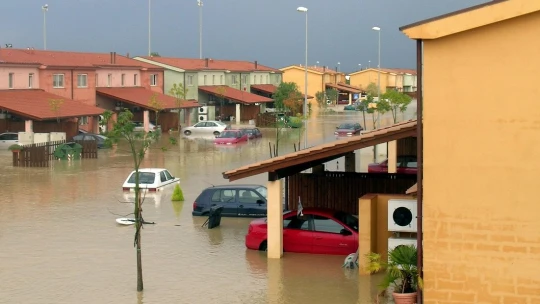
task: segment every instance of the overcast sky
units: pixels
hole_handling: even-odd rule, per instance
[[[424,19],[488,1],[484,0],[251,0],[204,0],[203,13],[203,57],[218,59],[257,60],[261,63],[277,68],[305,62],[305,15],[296,11],[297,6],[308,7],[309,66],[318,63],[335,68],[340,61],[340,70],[348,72],[358,70],[358,64],[376,66],[378,43],[377,33],[370,29],[378,25],[381,29],[381,67],[415,68],[415,44],[399,31],[398,27]],[[47,49],[52,50],[107,52],[114,51],[124,55],[129,52],[131,56],[148,54],[148,0],[5,0],[0,5],[0,47],[9,42],[16,48],[33,47],[43,49],[43,13],[41,7],[45,4],[49,4],[49,10],[46,14],[47,34]],[[197,0],[151,0],[152,51],[159,52],[162,56],[199,58],[199,18]]]

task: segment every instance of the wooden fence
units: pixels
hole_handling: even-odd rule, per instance
[[[21,145],[24,147],[21,151],[13,152],[13,167],[47,167],[50,165],[50,161],[57,159],[54,155],[55,150],[61,145],[67,142],[63,140],[61,141],[56,141],[26,145]],[[81,157],[83,159],[97,158],[97,141],[74,141],[82,146]]]
[[[303,207],[319,207],[330,208],[340,210],[354,214],[358,214],[358,202],[359,198],[368,193],[386,194],[405,194],[406,190],[416,183],[417,179],[417,175],[403,174],[384,174],[345,172],[324,172],[315,174],[296,174],[288,178],[288,196],[287,194],[289,208],[293,210],[297,208],[299,198],[300,196]]]

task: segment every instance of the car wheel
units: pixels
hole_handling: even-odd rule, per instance
[[[213,134],[216,136],[218,136],[220,133],[221,132],[215,131]]]
[[[267,251],[267,241],[263,241],[259,247],[259,251]]]
[[[183,132],[185,133],[184,134],[187,136],[191,135],[191,131],[187,130]]]

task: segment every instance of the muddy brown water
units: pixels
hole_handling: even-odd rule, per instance
[[[13,168],[8,150],[0,152],[0,268],[0,303],[372,303],[371,295],[376,293],[377,279],[359,276],[356,271],[341,269],[345,257],[286,253],[282,260],[267,260],[264,253],[247,250],[244,245],[244,239],[250,219],[223,218],[219,228],[211,230],[201,227],[206,218],[191,216],[192,203],[201,190],[211,185],[229,183],[222,176],[223,171],[269,158],[268,142],[275,142],[275,130],[265,128],[263,138],[235,147],[214,147],[212,138],[182,139],[167,151],[151,150],[145,158],[143,167],[165,167],[180,179],[186,202],[171,202],[171,189],[147,197],[143,207],[144,219],[157,224],[145,226],[142,237],[144,289],[143,293],[136,293],[136,263],[133,245],[133,226],[120,226],[115,223],[115,218],[129,214],[133,207],[126,203],[120,186],[132,169],[130,154],[122,148],[99,151],[99,159],[76,161],[56,161],[51,168]],[[361,117],[357,114],[331,115],[311,120],[309,124],[309,145],[336,140],[332,133],[337,124],[346,121],[357,121]],[[298,142],[298,131],[284,130],[280,138],[281,154],[293,151],[293,142]],[[265,174],[235,182],[265,184]],[[364,149],[361,163],[364,168],[372,158],[371,149]],[[342,169],[338,163],[329,165],[329,170]]]

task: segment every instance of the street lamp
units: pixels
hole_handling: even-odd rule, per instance
[[[44,46],[44,50],[46,50],[46,13],[48,10],[48,4],[46,4],[42,6],[43,16],[43,32]]]
[[[148,56],[151,56],[151,0],[148,0]]]
[[[305,24],[306,22],[305,29],[305,77],[304,100],[303,111],[304,119],[304,148],[307,148],[307,109],[308,75],[308,66],[307,68],[308,62],[308,13],[307,15],[308,9],[305,7],[298,7],[297,10],[298,12],[305,13],[306,18],[305,19]]]
[[[337,66],[338,64],[337,69],[336,73],[337,71],[336,76],[336,85],[338,82],[338,76],[340,68],[340,62],[337,62]]]
[[[197,0],[197,4],[199,7],[199,56],[201,60],[202,58],[202,15],[203,1],[201,0]]]
[[[370,69],[370,65],[371,61],[369,59],[368,64],[368,69]]]
[[[371,29],[378,32],[378,78],[378,93],[377,98],[378,96],[377,102],[380,102],[380,73],[381,65],[380,67],[381,49],[381,28],[379,27],[374,27]],[[380,115],[378,111],[377,115],[378,117],[377,124],[377,128],[380,128]]]
[[[358,64],[359,66],[359,70],[361,71],[362,70],[361,65],[362,67],[362,64]]]

